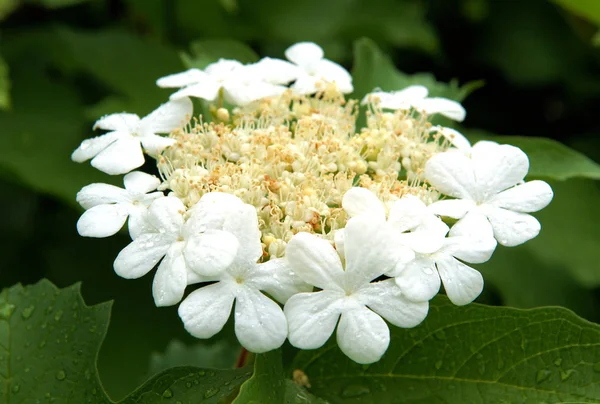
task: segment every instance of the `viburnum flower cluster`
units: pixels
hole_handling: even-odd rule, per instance
[[[289,61],[267,58],[246,66],[234,60],[220,60],[202,69],[193,69],[158,79],[158,86],[179,88],[166,103],[144,118],[125,113],[104,116],[93,126],[109,132],[83,142],[71,157],[76,161],[92,160],[93,166],[109,174],[124,174],[124,189],[106,184],[89,184],[78,193],[77,200],[85,210],[76,227],[83,237],[108,237],[118,232],[127,220],[131,243],[118,254],[113,267],[119,276],[132,279],[146,275],[156,267],[152,291],[157,306],[179,305],[179,314],[187,331],[199,338],[210,338],[220,331],[233,313],[236,337],[247,350],[259,353],[279,348],[287,338],[298,349],[320,348],[335,331],[338,345],[347,356],[359,363],[374,363],[385,353],[391,337],[387,323],[404,328],[418,326],[427,316],[429,301],[443,288],[454,305],[466,305],[478,297],[483,288],[483,276],[469,265],[488,261],[498,244],[513,247],[534,238],[540,231],[540,223],[530,214],[547,206],[554,194],[544,181],[523,181],[528,171],[528,157],[518,148],[485,140],[472,145],[456,130],[430,124],[436,113],[461,122],[466,114],[458,102],[428,96],[426,87],[413,86],[390,93],[375,91],[361,101],[367,105],[367,127],[357,130],[358,101],[343,96],[353,91],[351,76],[343,67],[324,58],[322,49],[314,43],[298,43],[285,52]],[[193,117],[191,96],[217,103],[211,123]],[[134,170],[145,162],[143,152],[156,161],[158,176]],[[225,110],[224,100],[233,106]]]

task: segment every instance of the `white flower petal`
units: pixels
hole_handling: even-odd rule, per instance
[[[287,336],[287,324],[285,316],[279,305],[255,289],[248,287],[242,287],[237,296],[235,310],[235,333],[241,345],[251,352],[258,353],[266,352],[281,347]]]
[[[544,181],[534,180],[508,189],[498,194],[488,201],[490,205],[519,212],[535,212],[541,210],[549,204],[553,197],[553,192],[550,186]]]
[[[471,210],[476,206],[475,202],[470,200],[456,199],[450,200],[443,200],[437,201],[428,206],[428,210],[437,215],[449,217],[459,219],[463,217]]]
[[[310,65],[319,61],[324,57],[324,53],[322,48],[318,45],[314,43],[310,42],[300,42],[293,45],[286,49],[285,54],[286,58],[292,62],[300,66]]]
[[[118,276],[128,279],[135,279],[141,277],[150,271],[160,260],[165,255],[173,241],[161,233],[149,233],[141,235],[133,241],[119,253],[114,262],[114,269]]]
[[[106,115],[95,122],[93,129],[100,129],[112,131],[120,131],[128,133],[134,132],[137,127],[140,120],[139,115],[128,113],[116,113],[114,114]]]
[[[205,82],[191,85],[183,88],[175,93],[171,94],[170,99],[174,101],[181,99],[185,99],[188,97],[194,97],[203,99],[209,101],[214,101],[218,96],[221,85],[212,79],[210,79]]]
[[[344,271],[339,256],[329,242],[312,234],[301,232],[295,235],[290,241],[287,246],[285,255],[294,271],[301,279],[309,284],[316,286],[322,289],[327,289],[342,290]]]
[[[200,82],[200,81],[205,80],[208,75],[204,72],[197,68],[193,68],[186,71],[166,76],[158,79],[156,83],[159,87],[166,88],[178,88],[183,87]]]
[[[428,94],[428,90],[425,86],[419,85],[412,85],[400,90],[392,92],[392,93],[396,100],[413,102],[415,100],[420,100],[426,98]]]
[[[111,236],[117,233],[123,226],[129,214],[128,209],[119,204],[104,204],[92,207],[83,213],[77,223],[77,231],[81,236],[88,237],[102,238]]]
[[[209,338],[215,335],[222,329],[230,315],[235,297],[231,285],[219,282],[201,288],[191,293],[180,305],[178,309],[178,313],[184,324],[185,329],[191,334],[198,338]]]
[[[452,150],[435,155],[427,161],[425,168],[425,176],[429,183],[442,193],[453,197],[472,200],[477,196],[478,188],[475,178],[472,161],[459,151],[453,151]]]
[[[299,67],[287,61],[265,57],[256,63],[249,66],[248,67],[255,78],[274,84],[286,84],[296,79],[300,73]]]
[[[128,196],[126,191],[121,188],[112,185],[100,183],[94,183],[83,187],[77,194],[76,199],[81,206],[86,209],[99,205],[106,204],[124,202],[128,202]]]
[[[172,196],[168,196],[166,197],[157,199],[153,201],[149,208],[149,215],[148,220],[157,230],[165,232],[172,235],[175,239],[177,237],[183,224],[183,215],[185,212],[185,207],[179,198]]]
[[[448,237],[445,241],[445,245],[442,249],[443,251],[469,263],[482,263],[489,260],[497,245],[494,235],[492,226],[486,217],[481,213],[477,211],[472,211],[454,225],[451,230]]]
[[[334,236],[334,242],[335,248],[342,261],[346,260],[345,259],[345,250],[344,246],[345,236],[345,229],[342,228],[335,231]]]
[[[471,158],[473,162],[473,167],[477,180],[477,184],[480,190],[481,200],[486,200],[497,194],[497,193],[515,185],[524,179],[529,169],[529,163],[527,155],[519,148],[509,145],[500,145],[496,143],[487,141],[479,141],[473,147],[471,151]]]
[[[384,320],[378,315],[365,307],[344,312],[341,316],[337,331],[337,339],[338,345],[344,354],[354,361],[361,364],[367,364],[376,362],[381,358],[387,349],[390,340],[390,336],[388,327]]]
[[[342,292],[327,290],[311,293],[301,293],[293,296],[285,303],[284,312],[287,319],[289,332],[288,338],[291,344],[296,347],[302,349],[315,349],[321,347],[329,338],[334,330],[340,315],[342,308],[339,301],[346,295]]]
[[[366,188],[358,187],[353,187],[344,194],[342,201],[342,206],[348,215],[351,217],[357,216],[364,213],[385,217],[385,209],[383,204],[379,198],[372,192]]]
[[[213,78],[219,80],[226,80],[245,72],[245,66],[240,62],[236,60],[228,59],[219,59],[218,61],[210,64],[206,66],[205,71],[208,74]]]
[[[124,185],[126,190],[130,191],[143,194],[153,191],[159,186],[161,182],[160,179],[153,175],[148,174],[140,171],[134,171],[124,176]]]
[[[493,207],[494,206],[482,206],[483,210],[492,226],[495,239],[502,245],[510,247],[519,245],[537,236],[541,230],[541,226],[538,220],[529,214]]]
[[[439,114],[453,120],[461,122],[466,118],[466,111],[462,105],[455,101],[443,98],[435,97],[414,101],[413,105],[415,109],[425,111],[428,115]]]
[[[418,231],[414,232],[411,232],[394,235],[396,241],[402,245],[408,247],[415,252],[421,254],[430,254],[436,252],[442,247],[444,240],[445,232],[441,234],[439,232],[425,231]],[[446,231],[447,233],[447,226]]]
[[[344,244],[346,268],[346,285],[352,287],[357,287],[372,280],[389,271],[396,265],[396,256],[394,252],[391,236],[384,218],[367,215],[360,215],[349,220],[346,225]]]
[[[303,72],[299,76],[292,86],[290,87],[295,94],[304,95],[308,95],[313,94],[322,89],[322,86],[317,84],[321,82],[321,80],[313,76],[307,74]]]
[[[428,210],[426,206],[419,198],[412,195],[406,195],[392,204],[389,215],[388,222],[395,231],[404,232],[415,228],[420,225],[425,216],[433,215]]]
[[[311,292],[314,288],[302,281],[293,271],[287,259],[283,258],[272,258],[268,261],[261,264],[256,264],[254,269],[247,279],[247,283],[259,290],[265,291],[281,303],[285,303],[292,296],[298,293],[305,292]]]
[[[262,256],[263,252],[261,242],[261,234],[259,227],[257,215],[255,207],[248,204],[240,204],[235,207],[231,207],[224,219],[223,224],[223,230],[227,231],[235,236],[239,242],[240,248],[236,255],[235,262],[239,264],[244,263],[249,263],[254,264]]]
[[[434,261],[427,257],[422,257],[416,259],[410,263],[396,276],[395,281],[405,297],[410,300],[417,302],[425,302],[431,300],[439,291],[441,283]]]
[[[287,87],[258,81],[247,83],[233,80],[225,83],[224,90],[225,100],[230,103],[239,106],[243,106],[260,99],[268,97],[272,97],[280,95],[287,90]]]
[[[128,228],[130,237],[134,240],[143,234],[154,232],[156,232],[156,230],[149,220],[149,213],[147,207],[138,205],[138,206],[130,210],[128,222]]]
[[[141,120],[140,127],[144,136],[157,133],[168,133],[185,125],[193,115],[193,105],[189,98],[181,98],[179,99],[170,101],[161,105],[155,110]]]
[[[84,140],[76,150],[72,153],[71,158],[74,161],[80,163],[88,160],[94,157],[122,136],[127,136],[127,132],[109,132],[105,134],[97,137]]]
[[[214,276],[223,273],[233,262],[240,246],[236,237],[232,234],[226,231],[210,229],[204,233],[193,236],[187,240],[184,250],[184,254],[187,265],[195,272],[203,276]]]
[[[437,258],[436,262],[439,274],[442,281],[448,297],[454,305],[465,305],[471,302],[478,297],[483,289],[484,282],[481,273],[457,260],[450,256],[443,255]]]
[[[340,65],[327,59],[323,59],[318,61],[315,67],[315,70],[313,74],[315,78],[324,80],[329,83],[335,83],[339,91],[346,94],[353,92],[352,78],[348,71]]]
[[[141,138],[141,143],[146,153],[152,156],[157,156],[166,148],[173,145],[176,141],[172,138],[156,135],[151,134],[145,136]]]
[[[370,284],[360,291],[360,301],[371,309],[394,325],[399,327],[406,328],[414,327],[421,323],[427,315],[429,306],[427,301],[415,302],[408,300],[401,290],[396,284],[393,278],[383,281]]]
[[[144,162],[144,158],[139,140],[131,136],[125,136],[120,138],[111,144],[92,159],[91,165],[99,170],[111,175],[115,175],[127,173],[132,170],[141,166]]]
[[[431,131],[436,131],[446,139],[451,145],[455,147],[459,150],[465,153],[470,153],[471,145],[470,141],[466,137],[456,130],[448,127],[436,126],[431,129]]]
[[[153,281],[152,291],[155,303],[157,307],[174,305],[178,303],[183,297],[185,289],[187,285],[187,271],[185,261],[182,254],[182,243],[176,243],[170,247],[165,257],[161,262],[158,268]]]

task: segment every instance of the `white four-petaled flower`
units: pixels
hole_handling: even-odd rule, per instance
[[[123,174],[141,166],[144,162],[142,147],[148,153],[152,155],[159,154],[164,148],[173,144],[173,139],[157,135],[157,133],[168,133],[184,125],[191,117],[193,110],[191,101],[186,98],[165,103],[148,115],[140,119],[138,115],[127,113],[120,113],[108,115],[98,120],[94,125],[94,129],[98,128],[111,131],[103,135],[85,140],[81,144],[72,154],[71,159],[77,162],[81,162],[92,159],[91,163],[95,168],[112,175]]]
[[[236,236],[239,244],[235,258],[222,273],[214,278],[217,282],[200,288],[190,294],[180,305],[179,314],[187,331],[199,338],[210,338],[222,329],[230,315],[234,302],[235,333],[241,345],[252,352],[260,353],[275,349],[282,345],[288,334],[286,319],[280,306],[261,292],[267,292],[281,303],[285,303],[289,297],[297,293],[312,290],[311,286],[306,284],[293,274],[285,259],[272,259],[264,263],[256,263],[263,254],[258,227],[258,221],[255,208],[249,205],[244,205],[245,214],[239,217],[237,221],[226,224],[222,227]]]
[[[234,105],[242,106],[261,98],[281,95],[287,88],[281,84],[286,84],[295,79],[294,65],[281,60],[266,58],[254,64],[246,65],[234,60],[221,59],[214,63],[210,64],[203,70],[193,68],[181,73],[177,73],[157,79],[157,86],[168,88],[182,88],[170,96],[171,100],[176,100],[185,97],[196,97],[215,102],[219,95],[219,91],[223,91],[223,96],[226,101]]]
[[[426,180],[439,191],[456,199],[438,201],[429,206],[432,211],[440,215],[460,219],[470,214],[486,217],[487,221],[473,221],[473,223],[484,223],[484,233],[491,227],[496,240],[504,246],[517,246],[537,236],[541,228],[540,223],[532,216],[526,213],[538,211],[549,204],[553,196],[552,190],[546,182],[538,180],[522,183],[529,169],[529,161],[526,154],[518,148],[510,145],[502,145],[488,141],[480,141],[473,146],[468,154],[457,150],[451,150],[434,156],[426,163],[425,174]],[[479,229],[473,228],[472,234]]]
[[[124,189],[108,184],[96,183],[85,186],[77,194],[77,201],[86,210],[77,222],[77,230],[81,236],[98,238],[111,236],[115,234],[121,229],[128,217],[129,219],[128,226],[131,237],[135,238],[145,231],[147,210],[151,202],[164,196],[162,192],[150,192],[156,190],[161,181],[156,177],[142,172],[137,171],[127,174],[124,178]]]
[[[140,235],[119,253],[114,263],[115,272],[120,276],[130,279],[138,278],[146,274],[161,260],[153,282],[153,295],[157,306],[175,305],[183,296],[185,288],[191,281],[210,280],[219,275],[235,258],[239,244],[235,236],[222,228],[234,226],[248,214],[243,203],[231,194],[211,193],[203,197],[189,214],[187,221],[185,206],[177,197],[169,196],[156,200],[150,206],[147,218],[150,231]]]
[[[289,326],[289,342],[300,349],[314,349],[323,345],[330,337],[337,325],[337,342],[342,351],[353,360],[359,363],[371,363],[379,360],[388,347],[390,339],[388,326],[382,318],[399,327],[414,327],[423,321],[428,312],[428,302],[413,302],[405,298],[393,279],[372,283],[372,281],[392,269],[397,259],[393,251],[384,217],[366,214],[350,219],[345,227],[344,254],[345,268],[338,253],[329,242],[309,233],[299,233],[292,238],[286,249],[286,257],[295,273],[304,281],[321,289],[317,292],[301,293],[292,296],[285,305],[284,310]]]
[[[496,247],[496,243],[491,230],[485,235],[485,218],[475,215],[469,215],[460,222],[454,225],[446,238],[442,238],[442,245],[437,251],[427,254],[416,254],[415,259],[405,264],[397,265],[395,269],[386,275],[395,277],[396,282],[406,297],[415,301],[424,301],[432,299],[439,291],[441,281],[448,297],[455,305],[465,305],[477,298],[483,289],[484,282],[481,273],[460,261],[471,263],[482,263],[488,261]],[[475,228],[481,229],[475,235],[470,232]]]
[[[300,70],[296,81],[291,87],[296,93],[303,94],[312,94],[324,88],[319,86],[319,83],[335,83],[339,91],[343,93],[350,93],[353,91],[352,78],[348,71],[338,64],[334,62],[324,58],[324,53],[321,47],[314,43],[310,42],[301,42],[293,45],[285,51],[286,58],[298,66]]]
[[[466,115],[466,111],[462,105],[455,101],[440,97],[428,97],[428,89],[420,85],[413,85],[401,90],[392,92],[376,91],[366,95],[361,102],[361,104],[366,104],[375,100],[379,101],[381,107],[385,109],[400,110],[409,110],[413,108],[418,111],[424,112],[429,115],[439,114],[456,121],[463,121]]]

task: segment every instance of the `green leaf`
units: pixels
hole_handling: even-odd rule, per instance
[[[77,5],[91,0],[34,0],[34,2],[38,3],[46,8],[55,9]]]
[[[87,128],[80,99],[73,88],[51,79],[44,70],[35,66],[22,65],[19,69],[14,70],[12,76],[12,88],[13,104],[10,111],[0,111],[0,125],[2,132],[0,139],[0,147],[4,152],[0,154],[0,166],[6,169],[9,179],[21,181],[36,190],[59,198],[75,206],[75,195],[84,185],[94,182],[117,183],[119,178],[111,177],[92,168],[87,164],[78,164],[71,161],[70,156],[81,140],[83,131],[87,129],[92,136],[91,129]]]
[[[196,68],[203,69],[209,64],[218,61],[220,58],[237,60],[243,63],[252,63],[258,61],[258,56],[250,47],[243,43],[235,40],[225,39],[221,40],[203,40],[195,41],[190,44],[190,54],[183,53],[181,56],[183,61],[187,68]]]
[[[550,182],[555,194],[554,198],[548,207],[535,214],[543,225],[539,236],[525,245],[542,262],[547,265],[559,265],[567,268],[575,279],[581,284],[589,288],[600,286],[600,262],[598,258],[598,240],[600,240],[600,212],[598,208],[600,201],[600,184],[595,181],[577,179],[564,182],[554,181]]]
[[[20,4],[20,0],[0,0],[0,21],[4,20],[7,16],[15,10]]]
[[[11,103],[10,98],[10,86],[8,65],[6,63],[1,57],[0,59],[0,110],[5,110],[9,108]]]
[[[4,402],[35,402],[43,397],[47,401],[108,404],[112,403],[102,388],[97,372],[96,359],[108,327],[111,304],[105,303],[89,307],[82,300],[78,284],[59,290],[46,279],[34,285],[25,287],[18,285],[3,290],[0,297],[0,397],[4,397]],[[239,387],[252,374],[246,369],[216,370],[186,367],[178,367],[161,372],[119,403],[127,404],[140,403],[171,403],[177,399],[195,403],[218,403],[231,399]]]
[[[72,61],[74,72],[80,72],[89,75],[102,84],[109,87],[113,93],[120,94],[127,100],[129,112],[145,115],[167,100],[172,90],[158,88],[155,83],[160,77],[182,71],[184,67],[181,63],[176,52],[157,43],[144,40],[127,32],[116,30],[110,30],[90,32],[82,32],[65,29],[60,29],[60,37]]]
[[[257,354],[254,363],[254,373],[251,378],[242,385],[238,397],[235,399],[234,404],[248,404],[279,403],[284,402],[285,391],[286,387],[283,375],[282,357],[281,350],[279,349],[262,354]]]
[[[596,163],[584,155],[552,139],[539,137],[511,136],[496,136],[480,130],[465,130],[461,132],[473,142],[481,140],[491,140],[503,144],[510,144],[520,148],[528,155],[530,162],[530,169],[527,177],[548,179],[565,180],[573,178],[579,178],[600,179],[600,165]]]
[[[211,343],[207,343],[203,342],[192,345],[187,345],[178,340],[174,340],[169,343],[164,353],[153,353],[150,360],[149,372],[151,375],[176,366],[195,366],[207,368],[228,369],[233,368],[240,351],[240,346],[231,341],[221,340]]]
[[[552,0],[556,3],[560,5],[568,10],[574,14],[590,21],[600,26],[600,2],[593,0]]]
[[[327,404],[327,401],[313,395],[308,392],[307,389],[294,383],[292,380],[286,379],[285,382],[285,393],[283,403],[286,404]]]
[[[4,402],[35,402],[37,398],[51,401],[81,403],[107,403],[96,370],[96,357],[108,326],[111,304],[105,303],[90,307],[85,306],[79,292],[79,284],[60,290],[48,281],[44,280],[33,286],[18,285],[3,290],[0,296],[0,379],[0,397],[4,398]]]
[[[356,41],[354,45],[354,63],[352,73],[354,88],[353,98],[362,99],[363,96],[377,88],[386,91],[400,90],[411,85],[419,84],[427,87],[431,96],[449,98],[457,101],[461,101],[474,90],[482,85],[482,82],[471,82],[461,88],[455,80],[447,84],[436,81],[435,77],[429,73],[423,73],[408,75],[397,70],[389,57],[382,52],[373,41],[367,38],[363,38]]]
[[[530,245],[539,241],[533,240],[523,245],[512,248],[498,247],[489,261],[484,264],[472,265],[483,274],[486,285],[485,289],[496,291],[502,299],[502,305],[519,308],[532,308],[546,306],[562,306],[570,309],[580,316],[592,321],[599,321],[600,317],[596,310],[593,292],[581,285],[569,271],[568,267],[561,263],[540,259]],[[544,228],[541,232],[551,231],[552,223],[552,217],[542,223]]]
[[[380,402],[409,403],[511,403],[598,402],[600,398],[600,326],[581,319],[566,309],[554,308],[524,310],[486,306],[475,304],[463,307],[455,307],[445,297],[439,296],[432,301],[429,315],[425,322],[413,329],[402,329],[391,327],[391,341],[387,352],[380,361],[371,365],[359,365],[344,356],[333,341],[316,351],[301,351],[292,365],[304,371],[310,380],[311,392],[333,403],[376,403]]]

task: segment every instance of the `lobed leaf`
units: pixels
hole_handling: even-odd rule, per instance
[[[419,326],[413,329],[400,329],[392,327],[390,347],[382,359],[371,365],[359,365],[344,356],[332,341],[319,350],[299,352],[292,367],[305,371],[312,386],[311,392],[333,403],[366,403],[383,402],[406,403],[521,403],[596,402],[600,401],[600,327],[581,319],[566,309],[550,308],[528,310],[494,307],[473,304],[463,307],[455,307],[443,296],[433,299],[428,318]]]

